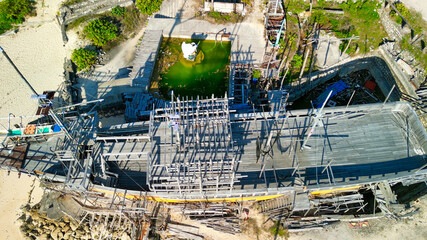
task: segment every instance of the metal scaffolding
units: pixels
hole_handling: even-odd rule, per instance
[[[176,192],[182,195],[186,192],[198,193],[215,192],[227,190],[232,191],[234,184],[238,178],[236,174],[236,163],[230,123],[228,98],[217,98],[213,96],[208,99],[187,99],[183,101],[178,98],[166,104],[165,108],[157,110],[154,118],[163,120],[164,133],[160,136],[160,140],[152,150],[147,175],[150,189],[155,192]]]
[[[269,43],[269,46],[277,46],[279,42],[281,34],[284,28],[286,28],[285,24],[286,24],[284,9],[283,10],[282,2],[278,0],[269,0],[267,4],[267,11],[264,24],[265,24],[267,41],[268,39]]]

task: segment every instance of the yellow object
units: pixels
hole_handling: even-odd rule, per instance
[[[356,190],[360,188],[361,186],[362,185],[357,185],[357,186],[342,188],[332,189],[328,190],[314,191],[309,194],[314,195],[324,195],[333,193],[343,191],[352,190]]]
[[[147,200],[152,201],[165,202],[170,203],[203,202],[229,202],[250,201],[257,201],[268,200],[282,196],[283,195],[267,195],[269,196],[265,196],[243,197],[225,198],[203,199],[167,199],[159,197],[151,196],[147,196]],[[114,192],[100,189],[95,189],[94,187],[91,191],[104,193],[109,194],[114,194]],[[127,194],[126,193],[126,198],[131,199],[139,199],[140,197],[139,195]],[[124,194],[122,193],[117,193],[115,194],[123,198]],[[146,196],[141,196],[142,199]]]

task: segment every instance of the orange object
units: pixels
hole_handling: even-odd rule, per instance
[[[36,125],[32,124],[28,124],[30,125],[27,125],[24,131],[24,134],[33,134],[35,133]]]
[[[363,221],[359,222],[349,222],[350,229],[351,228],[367,227],[369,227],[369,222],[367,221]]]

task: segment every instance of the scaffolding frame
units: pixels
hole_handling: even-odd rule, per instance
[[[147,175],[149,189],[155,192],[179,193],[182,197],[186,193],[198,193],[203,196],[206,192],[214,193],[220,191],[232,191],[233,187],[239,176],[236,175],[237,162],[235,157],[229,112],[229,100],[226,95],[225,98],[217,98],[213,96],[207,99],[193,98],[187,98],[183,101],[172,96],[172,101],[166,104],[164,109],[158,109],[156,115],[151,118],[150,129],[154,126],[153,119],[160,119],[165,127],[165,133],[158,148],[152,148],[149,161]]]

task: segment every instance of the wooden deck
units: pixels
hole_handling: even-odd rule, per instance
[[[144,186],[149,185],[145,180],[147,176],[147,160],[153,165],[161,166],[167,164],[189,170],[220,167],[228,171],[233,157],[236,162],[233,190],[261,191],[274,188],[334,186],[353,184],[396,178],[412,174],[426,163],[427,136],[415,113],[407,103],[391,103],[384,106],[380,104],[372,105],[354,106],[347,109],[339,108],[327,108],[323,120],[324,126],[316,128],[305,149],[301,151],[301,146],[310,125],[311,118],[308,110],[293,111],[277,120],[271,117],[260,114],[241,116],[231,116],[231,132],[233,149],[227,160],[221,149],[214,150],[216,145],[212,132],[227,131],[220,123],[216,126],[206,126],[202,128],[207,134],[195,135],[189,134],[185,148],[177,151],[176,136],[166,121],[154,121],[153,126],[153,137],[151,142],[133,141],[124,141],[116,143],[103,143],[104,154],[109,161],[115,162],[113,168],[120,176],[119,185],[123,188],[130,187],[135,190],[141,190],[138,185]],[[173,169],[157,168],[151,174],[159,180],[166,179]],[[214,176],[210,179],[209,174],[204,175],[207,185],[204,189],[216,189],[215,181],[222,181]],[[178,177],[196,185],[201,183],[190,176],[184,175]],[[196,159],[191,163],[184,163],[189,158]],[[197,129],[186,129],[190,133]],[[198,143],[197,149],[192,145]],[[134,182],[138,178],[138,184]]]

